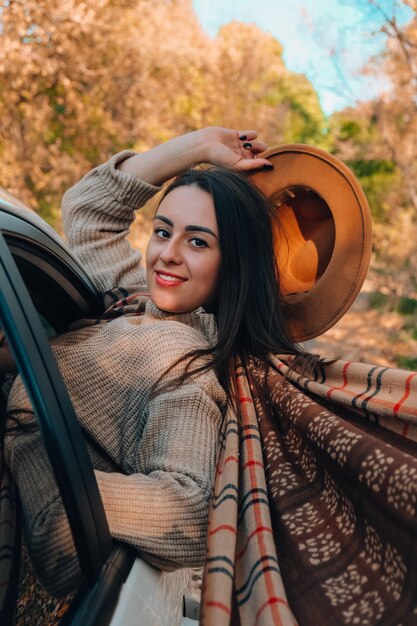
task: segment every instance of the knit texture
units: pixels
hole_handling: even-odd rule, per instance
[[[211,494],[219,435],[225,407],[225,395],[213,371],[194,377],[178,388],[151,394],[154,384],[176,360],[190,350],[212,344],[216,338],[215,319],[201,309],[183,314],[166,314],[149,300],[135,313],[127,313],[105,323],[88,325],[71,331],[53,340],[52,346],[80,422],[90,436],[121,469],[116,474],[104,457],[92,455],[95,472],[112,536],[136,547],[149,562],[164,570],[202,565],[205,556],[208,509]],[[119,287],[125,295],[146,291],[145,273],[140,266],[140,254],[132,250],[126,239],[136,209],[143,205],[158,189],[115,168],[116,164],[133,153],[125,151],[91,172],[64,195],[63,220],[70,247],[103,292]],[[19,489],[29,550],[38,576],[51,594],[62,595],[74,590],[80,582],[80,570],[66,516],[40,434],[19,429],[6,437],[6,458]],[[9,410],[26,411],[32,407],[19,376],[9,395]],[[21,412],[18,417],[21,424],[33,423],[33,415]],[[167,377],[179,375],[182,366],[176,366]],[[126,299],[132,304],[136,295]]]

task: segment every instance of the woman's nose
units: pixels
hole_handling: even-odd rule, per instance
[[[166,244],[160,254],[160,259],[165,263],[172,263],[179,264],[182,262],[182,258],[179,243],[174,240],[175,239],[171,239],[166,242]]]

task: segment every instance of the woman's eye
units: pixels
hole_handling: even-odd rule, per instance
[[[170,234],[168,230],[164,228],[160,227],[155,227],[153,233],[159,238],[169,238]]]
[[[194,237],[190,240],[194,247],[202,248],[204,247],[208,247],[208,245],[206,241],[197,237]]]

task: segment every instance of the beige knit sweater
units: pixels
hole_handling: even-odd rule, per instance
[[[110,472],[105,460],[92,454],[97,479],[112,536],[137,547],[145,558],[162,569],[201,565],[205,555],[208,507],[212,487],[220,426],[225,407],[225,394],[212,371],[187,382],[179,388],[150,397],[151,386],[172,362],[190,349],[212,343],[216,335],[215,319],[201,309],[185,314],[166,314],[149,301],[142,316],[122,316],[105,323],[71,331],[53,341],[53,348],[81,424],[95,440],[127,474]],[[131,249],[126,239],[136,209],[143,205],[158,189],[115,168],[116,163],[133,154],[126,151],[93,170],[65,194],[62,207],[64,224],[70,247],[103,292],[120,286],[132,293],[146,289],[144,270],[140,266],[140,254]],[[28,545],[37,574],[51,594],[62,595],[75,589],[80,581],[79,566],[62,502],[39,433],[20,433],[7,436],[6,456],[19,489]],[[19,376],[12,389],[9,398],[9,409],[31,408]],[[22,416],[20,422],[29,422],[32,417]]]

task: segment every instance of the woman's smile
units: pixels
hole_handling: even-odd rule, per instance
[[[162,270],[155,270],[156,276],[156,280],[159,285],[163,287],[174,287],[183,284],[187,279],[176,275],[171,273],[166,272]]]
[[[218,229],[212,195],[194,185],[175,188],[165,196],[159,206],[154,221],[153,233],[147,247],[147,277],[151,298],[157,307],[168,312],[177,313],[191,311],[201,306],[206,307],[212,304],[216,296],[221,259]]]

